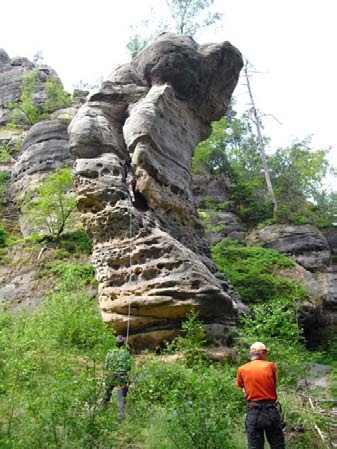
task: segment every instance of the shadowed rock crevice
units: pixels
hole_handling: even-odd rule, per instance
[[[99,301],[104,321],[114,326],[117,332],[124,332],[130,318],[130,338],[136,347],[155,346],[177,334],[181,322],[191,308],[197,309],[201,318],[216,332],[216,341],[226,344],[230,338],[230,328],[234,326],[243,307],[237,294],[227,280],[218,273],[210,257],[209,247],[198,219],[191,188],[191,162],[196,145],[210,135],[210,123],[224,115],[237,81],[242,64],[240,52],[228,43],[199,45],[190,37],[164,33],[138,55],[131,63],[118,67],[98,92],[92,94],[69,126],[70,148],[76,158],[74,172],[79,206],[87,231],[93,239],[94,249],[92,258],[99,284]],[[133,168],[135,200],[131,204],[130,185],[125,174],[125,166]],[[129,304],[132,314],[128,318]]]

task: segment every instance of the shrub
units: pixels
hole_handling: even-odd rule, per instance
[[[294,262],[289,258],[273,250],[259,247],[245,247],[233,241],[224,241],[212,247],[212,256],[219,270],[225,274],[236,288],[240,294],[244,302],[249,303],[263,302],[271,299],[280,297],[298,299],[307,297],[305,290],[299,284],[278,276],[279,271],[283,268],[294,266]]]

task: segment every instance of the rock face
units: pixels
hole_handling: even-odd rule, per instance
[[[308,333],[307,338],[314,346],[321,337],[321,333],[327,332],[328,327],[335,333],[337,326],[337,268],[334,258],[336,251],[336,231],[333,227],[325,230],[324,235],[312,225],[272,225],[250,234],[247,239],[249,244],[271,248],[292,258],[298,265],[294,274],[284,272],[283,275],[301,283],[306,289],[311,299],[320,299],[322,303],[317,307],[310,305],[304,305],[303,314],[303,320]]]
[[[56,119],[54,120],[46,120],[39,122],[31,127],[23,140],[19,154],[12,172],[12,193],[17,200],[22,199],[25,193],[38,185],[40,180],[48,173],[64,166],[70,166],[73,162],[73,158],[69,150],[69,143],[67,129],[67,125]]]
[[[74,168],[79,208],[82,213],[87,232],[91,235],[94,243],[93,261],[99,286],[99,298],[103,319],[119,332],[125,332],[130,326],[130,339],[135,347],[155,346],[165,339],[172,338],[179,331],[181,322],[191,308],[198,309],[201,318],[210,326],[210,333],[217,334],[218,343],[226,344],[242,306],[237,295],[226,279],[219,274],[210,258],[209,248],[197,216],[191,189],[191,161],[195,146],[210,134],[210,123],[224,115],[242,66],[242,55],[227,42],[200,46],[190,37],[164,33],[138,55],[131,63],[117,68],[99,91],[91,95],[69,126],[71,152],[77,157]],[[131,203],[128,188],[133,182],[135,201]]]
[[[237,216],[228,210],[231,202],[228,191],[229,189],[229,180],[222,175],[211,175],[209,172],[206,171],[193,175],[192,184],[192,192],[199,211],[200,218],[202,219],[208,241],[213,245],[220,242],[225,238],[236,240],[244,240],[246,229]]]
[[[26,193],[39,185],[45,176],[59,168],[73,165],[73,157],[70,153],[69,148],[69,142],[66,124],[57,119],[53,120],[44,120],[32,126],[26,134],[21,146],[19,154],[12,169],[11,176],[11,197],[15,203],[19,203],[23,200]],[[24,237],[28,237],[34,230],[30,222],[26,220],[24,215],[20,216],[20,230]]]
[[[250,234],[247,240],[249,244],[273,249],[290,257],[296,261],[300,265],[310,271],[314,271],[318,269],[326,269],[330,264],[330,260],[331,254],[329,245],[327,240],[324,236],[318,229],[311,225],[271,225]]]

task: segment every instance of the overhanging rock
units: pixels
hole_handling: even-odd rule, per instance
[[[240,52],[229,43],[199,45],[190,37],[164,33],[138,55],[131,63],[118,67],[100,89],[89,97],[69,126],[70,148],[76,158],[74,172],[79,206],[87,231],[93,239],[94,249],[92,258],[99,284],[99,299],[103,319],[121,333],[125,333],[129,321],[130,325],[130,340],[135,347],[155,346],[177,334],[183,319],[191,308],[198,310],[200,318],[206,322],[219,343],[227,344],[230,337],[230,329],[234,326],[243,307],[236,292],[211,261],[209,247],[198,219],[191,191],[191,161],[196,144],[210,135],[210,123],[224,116],[243,64]],[[126,169],[131,163],[136,177],[136,201],[131,205],[126,179]]]

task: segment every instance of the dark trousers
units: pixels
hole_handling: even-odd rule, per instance
[[[128,386],[121,385],[116,387],[117,391],[117,397],[118,417],[121,422],[125,417],[126,398],[128,391]],[[101,402],[102,405],[105,404],[110,401],[113,389],[116,388],[112,385],[107,385],[109,386],[106,386],[103,398]]]
[[[257,403],[248,403],[247,407],[246,422],[246,429],[248,444],[248,449],[264,449],[264,435],[266,437],[271,449],[285,449],[284,435],[283,435],[281,418],[278,410],[274,402],[270,401],[261,401]]]

